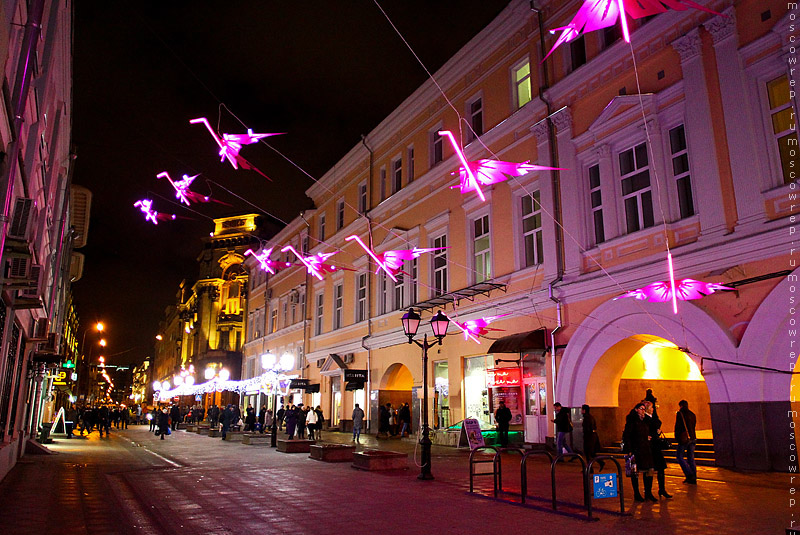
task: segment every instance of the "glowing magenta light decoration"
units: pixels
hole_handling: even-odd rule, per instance
[[[382,268],[394,282],[397,282],[396,274],[402,273],[403,262],[407,260],[412,260],[419,257],[424,253],[445,249],[447,247],[435,248],[415,248],[411,250],[392,250],[381,253],[376,253],[372,250],[356,235],[351,235],[344,239],[347,241],[356,240],[361,246],[375,261],[378,266],[376,273]]]
[[[485,317],[474,320],[469,320],[462,323],[453,320],[453,322],[462,330],[465,340],[471,339],[480,344],[478,337],[485,335],[490,331],[503,331],[503,329],[490,328],[488,325],[498,319],[510,315],[510,313],[500,315]]]
[[[709,283],[686,278],[675,282],[674,291],[672,289],[672,285],[669,281],[663,282],[661,281],[652,283],[642,288],[632,290],[614,299],[629,298],[633,298],[650,302],[667,302],[673,300],[673,298],[683,300],[693,300],[702,298],[712,294],[717,291],[734,290],[734,288],[729,287],[716,283]]]
[[[249,249],[245,252],[245,256],[249,254],[253,255],[259,263],[262,269],[272,274],[276,274],[277,271],[283,269],[290,267],[292,264],[288,262],[278,262],[270,259],[273,249],[274,248],[270,248],[257,253],[255,253]]]
[[[249,128],[246,134],[225,134],[219,135],[214,131],[205,117],[190,120],[190,124],[204,124],[207,128],[218,145],[220,149],[219,154],[223,162],[226,158],[232,166],[237,170],[240,166],[245,169],[252,170],[271,180],[271,179],[243,157],[239,153],[243,145],[255,143],[264,138],[277,135],[283,135],[279,133],[256,134]]]
[[[551,49],[542,61],[546,60],[555,49],[562,44],[570,42],[578,38],[581,34],[605,28],[614,25],[619,17],[621,23],[623,38],[626,42],[630,42],[629,30],[625,16],[620,17],[621,12],[635,19],[651,16],[666,12],[669,8],[678,11],[684,11],[690,8],[694,8],[714,14],[718,13],[691,0],[585,0],[572,20],[565,26],[553,29],[550,33],[562,32]]]
[[[512,176],[521,176],[531,171],[546,170],[562,170],[564,169],[529,164],[528,161],[521,163],[515,163],[496,160],[484,159],[472,162],[467,161],[463,152],[456,142],[452,132],[444,130],[438,134],[448,137],[462,164],[458,171],[460,184],[450,188],[459,188],[462,194],[474,190],[484,202],[485,198],[480,186],[487,186],[507,180]]]
[[[308,273],[316,277],[320,280],[323,280],[323,275],[327,273],[332,273],[338,270],[348,269],[333,265],[324,263],[330,257],[338,253],[339,252],[327,253],[320,253],[306,257],[304,257],[295,250],[293,246],[289,245],[281,249],[283,252],[290,251],[306,266]]]
[[[145,219],[152,222],[153,224],[157,225],[159,220],[163,221],[176,219],[176,214],[163,214],[153,210],[152,205],[153,201],[149,199],[143,199],[135,202],[134,206],[139,208],[141,212],[145,214]]]
[[[166,178],[176,191],[176,197],[181,202],[190,206],[190,200],[193,202],[213,202],[227,206],[232,206],[232,205],[192,191],[190,189],[192,182],[200,175],[189,176],[184,174],[181,180],[173,181],[167,171],[158,174],[156,178]]]

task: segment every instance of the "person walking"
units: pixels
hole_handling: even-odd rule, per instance
[[[365,415],[363,410],[359,406],[356,402],[352,415],[353,429],[353,441],[360,444],[360,435],[362,431],[364,417]]]
[[[308,430],[308,436],[309,440],[315,440],[315,432],[317,428],[317,414],[313,409],[309,408],[306,413],[306,426]]]
[[[660,439],[662,422],[659,418],[653,402],[645,401],[646,415],[645,419],[648,423],[650,431],[650,443],[653,460],[653,467],[656,472],[658,487],[659,488],[658,495],[669,499],[673,497],[666,490],[665,472],[667,465],[665,457],[663,453],[662,442]]]
[[[675,438],[677,442],[677,460],[685,476],[684,483],[695,485],[697,484],[697,469],[694,456],[696,443],[696,415],[690,410],[686,400],[679,401],[679,409],[676,414],[676,419],[674,427]]]
[[[163,440],[168,431],[170,427],[169,422],[170,417],[169,416],[166,408],[165,408],[157,413],[158,423],[157,421],[158,429],[157,434],[160,435],[160,439]]]
[[[283,404],[282,404],[276,414],[277,420],[278,428],[282,430],[284,425],[284,421],[286,413],[286,411]]]
[[[295,433],[295,429],[297,422],[297,416],[296,411],[294,406],[289,405],[285,411],[284,418],[285,423],[286,427],[286,433],[289,439],[293,438]]]
[[[508,447],[508,435],[509,427],[512,416],[510,409],[506,407],[504,401],[500,401],[494,416],[497,427],[498,442],[500,443],[501,447]]]
[[[244,430],[250,432],[255,431],[256,417],[255,409],[250,404],[246,410],[246,414],[244,424],[245,422]]]
[[[583,450],[587,463],[596,457],[600,448],[600,444],[596,420],[590,412],[590,407],[587,403],[581,406],[581,412],[583,416],[582,424],[583,438]],[[599,471],[603,470],[605,463],[602,459],[596,463],[599,465]]]
[[[305,439],[305,431],[307,412],[307,410],[302,403],[297,405],[296,411],[296,434],[299,439]]]
[[[221,418],[222,427],[221,436],[222,440],[225,440],[228,431],[230,427],[234,421],[235,415],[231,405],[229,404],[222,413]]]
[[[98,430],[101,438],[103,435],[104,430],[107,436],[105,437],[110,437],[110,429],[111,425],[110,420],[110,412],[107,406],[103,405],[96,411],[98,426]]]
[[[379,409],[379,426],[378,435],[383,434],[388,437],[390,429],[390,414],[386,406],[380,404]]]
[[[557,402],[554,404],[555,418],[551,421],[556,424],[556,432],[557,436],[556,445],[556,455],[560,455],[565,449],[567,453],[574,453],[570,446],[566,442],[566,435],[571,432],[573,428],[568,409],[564,409],[560,403]]]
[[[149,432],[155,432],[158,424],[158,412],[154,409],[149,410],[148,414],[149,418],[148,417],[149,423]]]
[[[409,435],[411,420],[411,414],[410,409],[408,403],[404,403],[400,408],[398,417],[399,417],[401,423],[400,436],[403,437]]]
[[[67,438],[73,438],[73,430],[78,422],[78,412],[74,403],[71,403],[65,412],[65,429]]]
[[[171,419],[171,428],[173,432],[178,429],[179,422],[182,420],[182,416],[180,407],[177,404],[172,406],[169,414]]]
[[[318,440],[322,439],[321,433],[325,419],[322,411],[321,406],[318,405],[314,410],[316,414],[317,418],[317,431],[316,435]]]
[[[258,416],[258,427],[260,433],[264,433],[265,428],[266,412],[267,412],[266,405],[262,405],[259,411]]]
[[[630,475],[635,501],[640,502],[647,500],[658,502],[652,493],[653,471],[654,467],[650,442],[650,425],[645,421],[646,413],[645,403],[640,402],[630,412],[626,418],[626,423],[623,433],[624,453],[634,455],[637,470]],[[643,476],[645,496],[640,495],[638,477],[640,472]]]

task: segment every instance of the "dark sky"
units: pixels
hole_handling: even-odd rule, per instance
[[[222,132],[237,133],[245,131],[230,113],[218,111],[222,102],[255,132],[288,132],[267,141],[315,177],[319,177],[427,79],[425,73],[371,0],[308,1],[290,0],[133,2],[83,0],[75,2],[73,139],[78,153],[73,183],[88,187],[94,194],[87,246],[79,251],[87,255],[83,278],[73,286],[77,311],[84,327],[101,318],[106,324],[110,363],[136,363],[152,353],[154,338],[167,305],[174,303],[179,281],[196,277],[200,238],[213,230],[210,218],[257,210],[205,180],[212,180],[288,223],[311,204],[303,192],[314,182],[262,144],[247,146],[240,153],[274,180],[270,182],[250,171],[234,171],[228,163],[219,163],[216,145],[205,128],[187,123],[192,118],[206,116],[214,127],[220,119]],[[381,4],[432,73],[507,6],[509,0],[382,0]],[[234,207],[193,203],[200,216],[165,201],[174,197],[170,186],[155,175],[166,170],[174,177],[200,173],[192,190],[211,193]],[[152,226],[132,204],[142,197],[152,198],[157,209],[191,218]]]

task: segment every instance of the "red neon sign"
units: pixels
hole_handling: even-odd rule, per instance
[[[519,368],[495,368],[491,369],[487,369],[487,379],[488,387],[506,387],[521,386],[521,374]]]

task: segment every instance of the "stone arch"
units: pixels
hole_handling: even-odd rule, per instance
[[[690,302],[681,302],[679,315],[674,315],[670,303],[652,303],[637,301],[633,299],[608,300],[598,306],[584,322],[578,327],[568,343],[559,368],[555,393],[556,399],[567,406],[579,406],[585,402],[590,381],[601,381],[607,385],[608,396],[604,399],[594,399],[596,405],[614,406],[619,382],[625,363],[620,351],[607,351],[617,344],[629,344],[634,351],[650,337],[659,337],[671,341],[680,347],[687,347],[696,354],[728,360],[735,358],[736,352],[734,340],[728,331],[706,312]],[[717,364],[706,361],[704,365],[706,385],[712,403],[730,401],[730,387],[725,376],[716,372]],[[699,367],[700,357],[690,355]]]
[[[413,384],[413,376],[408,368],[403,363],[394,363],[388,367],[381,378],[380,387],[381,390],[396,390],[411,391]]]

